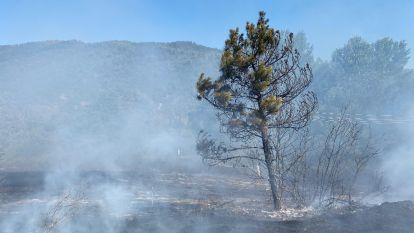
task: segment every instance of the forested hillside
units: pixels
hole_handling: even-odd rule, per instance
[[[0,104],[1,118],[0,123],[2,150],[8,161],[24,158],[42,163],[38,156],[75,156],[80,152],[88,157],[88,153],[99,154],[99,149],[106,152],[98,156],[106,156],[107,151],[118,156],[129,154],[140,154],[150,150],[152,154],[176,151],[178,146],[185,147],[187,142],[178,142],[177,134],[187,135],[191,134],[189,125],[194,123],[190,118],[198,108],[194,83],[200,70],[206,70],[213,74],[216,72],[220,51],[201,46],[188,42],[160,43],[135,43],[123,41],[117,41],[97,43],[86,43],[75,41],[49,41],[7,46],[0,46]],[[156,145],[163,140],[163,151],[156,151],[162,147]],[[37,166],[32,163],[31,167]]]
[[[180,150],[179,154],[190,155],[194,147],[193,139],[199,130],[212,127],[209,122],[215,121],[214,114],[197,102],[194,84],[201,70],[214,77],[218,75],[218,67],[221,51],[187,42],[161,43],[136,43],[124,41],[115,41],[95,43],[85,43],[77,41],[48,41],[13,45],[0,46],[0,122],[1,152],[12,165],[14,161],[33,161],[27,169],[45,166],[39,157],[55,155],[71,157],[81,151],[94,158],[108,154],[114,154],[118,157],[134,154],[170,154]],[[295,43],[305,62],[309,62],[313,69],[314,80],[312,86],[318,97],[321,112],[337,112],[346,104],[355,114],[390,114],[395,118],[401,117],[410,110],[414,86],[414,78],[412,70],[405,68],[410,54],[406,44],[386,38],[372,43],[367,42],[360,38],[352,38],[345,46],[334,51],[330,62],[314,58],[311,46],[302,32],[296,35]],[[162,141],[163,147],[156,146]]]

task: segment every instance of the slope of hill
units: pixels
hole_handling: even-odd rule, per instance
[[[220,51],[188,42],[160,43],[134,43],[126,41],[113,41],[97,43],[85,43],[77,41],[47,41],[14,45],[0,46],[0,128],[3,154],[13,158],[53,155],[54,158],[77,154],[112,154],[116,152],[117,156],[146,151],[157,153],[176,151],[177,147],[185,147],[188,142],[184,135],[193,134],[191,118],[206,116],[204,114],[193,114],[200,107],[195,97],[194,82],[202,71],[213,75],[217,73]]]

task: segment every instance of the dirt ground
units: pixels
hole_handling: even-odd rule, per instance
[[[12,232],[3,226],[9,226],[12,220],[22,228],[12,228],[18,232],[28,231],[23,226],[33,218],[40,218],[52,213],[62,217],[62,221],[47,225],[51,227],[50,231],[41,230],[38,232],[106,232],[110,233],[121,232],[239,232],[253,233],[276,232],[385,232],[414,232],[414,203],[410,201],[395,202],[349,210],[340,209],[325,211],[311,209],[285,209],[279,212],[272,211],[265,183],[234,175],[170,173],[154,173],[150,174],[89,172],[77,177],[76,182],[83,182],[90,186],[96,186],[99,182],[111,187],[128,187],[127,192],[121,192],[121,197],[117,199],[118,194],[104,196],[98,196],[92,188],[86,187],[78,198],[51,191],[45,173],[39,172],[13,173],[3,174],[4,180],[1,185],[0,232]],[[44,210],[35,213],[42,216],[27,215],[27,210]],[[115,207],[105,207],[106,202],[111,204],[116,203]],[[123,205],[122,209],[116,208]]]

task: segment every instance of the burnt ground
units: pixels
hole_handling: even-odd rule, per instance
[[[387,203],[374,207],[361,210],[351,213],[329,213],[304,219],[288,220],[283,221],[268,219],[261,219],[249,217],[224,215],[212,213],[206,216],[190,217],[182,215],[174,215],[170,216],[162,214],[157,214],[155,218],[150,217],[146,218],[136,219],[128,222],[130,229],[136,229],[145,232],[159,232],[165,229],[164,226],[172,226],[173,232],[276,232],[316,232],[320,233],[327,232],[370,232],[374,233],[389,232],[414,232],[414,206],[413,202],[407,201],[401,202]],[[162,224],[153,224],[158,221]],[[183,223],[177,225],[176,222]],[[127,232],[137,232],[133,230]]]
[[[0,232],[105,232],[115,233],[144,232],[259,232],[375,232],[414,232],[414,203],[410,201],[395,202],[350,210],[346,209],[336,209],[328,211],[309,209],[285,209],[278,213],[273,212],[266,191],[266,184],[233,174],[219,174],[157,173],[137,173],[119,172],[115,173],[87,172],[75,176],[73,183],[84,183],[81,195],[66,196],[59,185],[51,187],[47,174],[40,172],[14,172],[2,174],[3,181],[0,187],[2,202],[0,206]],[[56,214],[57,218],[62,217],[62,221],[50,226],[50,231],[44,231],[45,221],[51,212]],[[23,228],[31,219],[40,219],[38,229]],[[104,183],[110,190],[109,195],[99,196],[103,189],[95,188]],[[13,220],[15,228],[5,228]],[[125,187],[122,192],[113,192],[120,187]]]

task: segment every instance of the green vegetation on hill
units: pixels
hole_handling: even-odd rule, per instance
[[[114,148],[110,150],[102,150],[122,154],[137,153],[141,154],[161,148],[156,144],[163,142],[168,150],[161,153],[176,153],[178,145],[184,150],[194,148],[192,140],[183,140],[179,138],[193,139],[198,130],[214,127],[215,115],[196,101],[196,92],[194,84],[201,71],[217,78],[221,51],[188,42],[160,43],[134,43],[126,41],[114,41],[95,43],[85,43],[77,41],[47,41],[13,45],[0,46],[0,151],[4,156],[29,158],[59,153],[71,149],[71,154],[81,153],[94,153],[92,149],[106,144]],[[305,34],[299,32],[295,38],[295,43],[304,60],[312,65],[314,77],[312,88],[318,96],[321,110],[335,110],[347,104],[358,113],[382,114],[387,113],[399,115],[410,106],[413,95],[414,78],[413,71],[405,68],[409,55],[406,43],[385,39],[369,43],[360,38],[353,38],[344,47],[334,51],[332,61],[323,62],[313,57],[312,47],[306,40]],[[79,148],[73,149],[75,143]],[[122,148],[120,153],[116,148]]]

